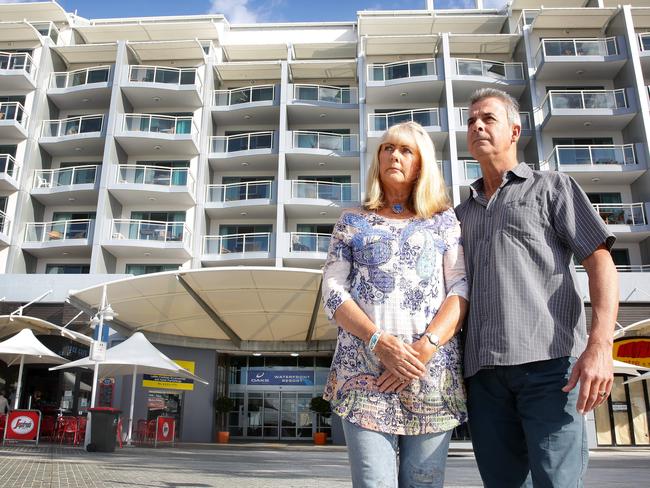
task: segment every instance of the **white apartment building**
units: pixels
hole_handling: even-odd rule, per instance
[[[650,1],[574,0],[514,1],[502,9],[437,10],[427,1],[418,11],[363,11],[351,22],[237,25],[221,15],[105,19],[89,20],[64,11],[56,2],[0,4],[0,273],[0,309],[6,313],[53,289],[33,315],[59,310],[63,324],[73,315],[63,299],[92,314],[98,307],[102,283],[107,283],[109,302],[120,314],[112,328],[124,334],[141,329],[173,357],[195,361],[198,373],[213,384],[171,399],[186,409],[178,413],[182,440],[210,441],[213,423],[209,401],[216,391],[226,392],[238,402],[229,422],[231,436],[260,439],[293,439],[308,436],[325,419],[313,419],[308,410],[309,399],[321,391],[337,335],[319,308],[319,279],[333,225],[342,211],[363,201],[366,171],[383,130],[395,123],[413,119],[424,126],[434,142],[454,205],[469,196],[469,184],[481,175],[466,146],[466,109],[471,92],[480,87],[501,88],[519,100],[523,125],[518,157],[540,171],[564,171],[576,179],[617,238],[613,256],[621,276],[621,326],[650,317]],[[622,385],[627,376],[617,375],[612,401],[596,413],[592,445],[648,445],[650,397],[646,382]],[[280,377],[263,387],[250,383],[251,372],[308,373],[290,386]],[[586,276],[577,269],[590,317]],[[139,388],[145,397],[172,395]],[[136,407],[146,413],[147,398]],[[114,402],[123,401],[118,387]]]

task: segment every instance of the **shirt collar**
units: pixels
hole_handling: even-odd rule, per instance
[[[523,179],[527,179],[533,175],[532,169],[524,162],[520,162],[517,166],[510,170],[505,173],[504,178],[506,180],[510,180],[512,177],[512,175]],[[483,189],[483,179],[482,177],[470,184],[470,190],[473,198],[476,198]]]

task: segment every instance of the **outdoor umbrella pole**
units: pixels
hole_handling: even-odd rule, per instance
[[[131,394],[131,400],[129,417],[128,436],[127,445],[131,446],[132,442],[132,429],[133,425],[134,405],[135,388],[136,384],[137,370],[137,365],[134,365],[133,370],[133,374]]]
[[[19,373],[17,383],[17,388],[15,398],[15,402],[14,409],[18,409],[19,407],[22,383],[22,379],[24,364],[24,355],[21,355],[21,358],[19,368]]]

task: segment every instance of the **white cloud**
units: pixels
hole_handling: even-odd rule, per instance
[[[249,5],[249,0],[212,0],[209,13],[223,14],[230,23],[255,23],[259,21],[259,13]]]

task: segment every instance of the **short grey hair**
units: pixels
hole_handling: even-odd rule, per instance
[[[501,90],[493,88],[482,88],[473,92],[470,98],[469,104],[470,108],[474,104],[488,98],[495,98],[501,101],[505,107],[509,123],[512,125],[516,124],[521,126],[521,121],[519,113],[519,103],[511,96],[507,93]]]

